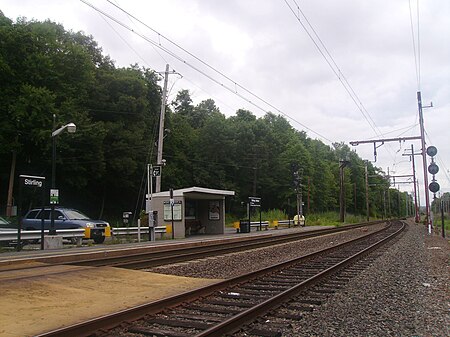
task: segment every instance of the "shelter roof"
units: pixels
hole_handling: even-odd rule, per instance
[[[212,189],[200,187],[194,187],[173,190],[173,197],[185,197],[195,199],[206,199],[221,198],[227,196],[235,196],[235,191],[226,190]],[[170,191],[162,191],[164,192],[153,193],[153,197],[170,197]]]

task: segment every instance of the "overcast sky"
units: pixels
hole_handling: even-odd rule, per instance
[[[443,193],[450,191],[450,48],[450,0],[307,0],[165,0],[129,1],[117,0],[111,1],[148,26],[143,25],[105,0],[90,0],[91,4],[134,30],[138,36],[79,0],[0,0],[0,8],[6,16],[14,20],[19,16],[40,20],[51,19],[69,29],[91,35],[119,67],[136,63],[162,72],[167,64],[182,76],[171,74],[169,82],[169,103],[179,89],[189,89],[195,104],[207,98],[213,98],[223,114],[230,116],[239,108],[247,109],[260,117],[268,111],[285,115],[293,127],[306,131],[311,138],[317,138],[329,145],[333,142],[419,136],[417,90],[421,90],[424,107],[433,102],[433,108],[424,109],[424,115],[427,146],[434,145],[438,150],[437,160],[440,170],[436,177]],[[396,175],[412,174],[411,163],[402,154],[413,145],[418,152],[421,148],[420,141],[389,143],[379,147],[375,165]],[[372,144],[353,147],[362,158],[374,161]],[[423,174],[421,156],[416,159],[422,206],[424,202]],[[412,184],[402,184],[399,189],[412,192]],[[211,67],[207,67],[184,51],[193,54]],[[158,45],[171,51],[172,55],[160,49]]]

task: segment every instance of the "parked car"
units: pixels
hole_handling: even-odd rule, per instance
[[[93,239],[95,243],[103,243],[106,237],[111,236],[111,229],[108,222],[101,220],[93,220],[79,211],[71,208],[59,207],[55,208],[54,224],[56,230],[63,229],[72,229],[85,228],[85,238],[89,239]],[[47,207],[42,210],[41,208],[29,210],[22,220],[22,230],[41,230],[41,219],[44,218],[44,229],[50,229],[51,223],[51,207]]]

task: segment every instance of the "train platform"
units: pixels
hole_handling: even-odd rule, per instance
[[[86,320],[90,318],[125,309],[129,307],[171,296],[219,281],[215,279],[208,279],[185,277],[105,266],[99,267],[64,265],[63,262],[71,262],[96,255],[107,256],[119,255],[125,251],[132,253],[190,245],[203,245],[209,242],[229,240],[236,241],[264,235],[280,235],[295,231],[309,231],[326,227],[311,226],[255,231],[248,233],[236,233],[235,228],[227,228],[225,235],[196,235],[185,239],[119,244],[105,244],[81,247],[74,247],[56,250],[27,250],[19,252],[5,252],[0,254],[0,286],[2,290],[2,305],[0,309],[0,335],[8,337],[31,336]]]
[[[146,241],[126,243],[114,243],[113,239],[108,237],[104,244],[98,244],[78,246],[68,244],[62,249],[40,250],[40,246],[36,244],[25,246],[22,251],[6,250],[0,253],[0,267],[6,265],[31,262],[54,263],[68,263],[86,259],[95,255],[99,257],[106,256],[112,257],[121,255],[125,250],[132,254],[138,254],[149,250],[160,251],[187,245],[203,245],[209,242],[219,242],[225,240],[237,241],[247,239],[253,236],[270,235],[268,236],[286,234],[290,232],[307,231],[329,228],[326,226],[313,226],[301,227],[297,226],[295,227],[281,227],[278,229],[269,228],[261,231],[253,229],[250,233],[237,233],[235,228],[231,227],[226,227],[224,234],[218,235],[209,235],[201,234],[195,235],[182,239],[158,239],[154,241]]]

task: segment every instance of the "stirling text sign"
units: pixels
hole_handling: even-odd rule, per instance
[[[45,178],[46,177],[34,176],[24,175],[20,175],[19,177],[22,184],[26,187],[36,187],[41,188],[44,186]]]

